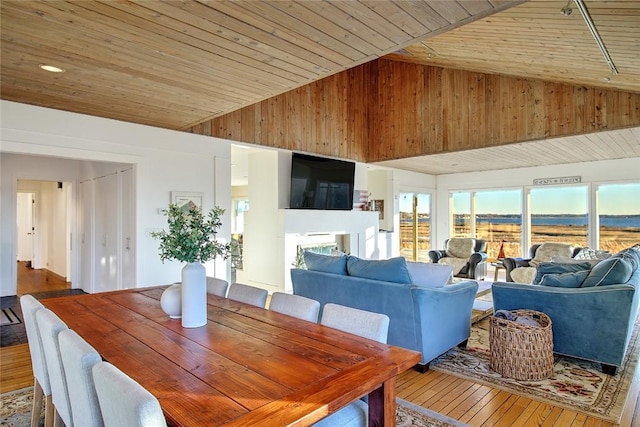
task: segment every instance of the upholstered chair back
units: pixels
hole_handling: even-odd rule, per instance
[[[263,308],[265,307],[268,294],[267,290],[239,283],[232,283],[229,288],[228,297],[229,299],[249,304]]]
[[[93,367],[93,376],[99,403],[105,427],[141,426],[150,427],[166,427],[166,421],[158,400],[147,390],[126,374],[108,362],[100,362]]]
[[[39,425],[40,418],[43,402],[43,397],[46,397],[45,408],[45,426],[53,425],[54,419],[54,412],[49,375],[47,370],[42,342],[36,319],[36,312],[45,308],[36,298],[27,294],[20,297],[20,301],[31,358],[32,370],[34,377],[34,388],[32,412],[30,426],[35,427]]]
[[[58,414],[64,423],[66,427],[73,427],[72,411],[69,399],[67,384],[61,357],[58,336],[61,331],[68,329],[67,325],[54,313],[46,308],[36,311],[36,320],[42,341],[47,369],[49,376],[51,388],[52,400]]]
[[[226,280],[221,279],[207,276],[206,279],[207,289],[207,293],[218,296],[222,297],[226,297],[227,292],[229,284]]]
[[[281,292],[274,292],[271,297],[269,308],[270,310],[298,318],[304,320],[312,322],[317,322],[320,308],[320,303],[315,300],[298,295],[289,294]]]
[[[462,258],[467,259],[473,254],[476,244],[476,239],[470,238],[449,238],[445,243],[445,251],[447,257]]]
[[[386,344],[389,325],[389,316],[379,313],[375,313],[331,303],[324,305],[321,324],[350,333],[381,342]]]
[[[102,361],[98,352],[73,330],[67,328],[59,333],[60,352],[66,380],[70,402],[73,402],[72,418],[75,426],[100,427],[104,425],[95,389],[92,371],[93,366]]]

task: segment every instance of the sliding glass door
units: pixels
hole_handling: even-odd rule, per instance
[[[399,209],[400,213],[400,255],[406,259],[412,261],[429,262],[428,253],[430,246],[431,214],[431,196],[428,194],[404,193],[400,193]]]

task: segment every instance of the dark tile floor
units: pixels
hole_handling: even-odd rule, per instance
[[[0,297],[0,309],[11,308],[22,322],[16,324],[0,326],[0,347],[3,347],[20,344],[27,343],[26,333],[23,321],[23,316],[20,305],[18,296]],[[84,294],[85,292],[79,289],[68,289],[66,290],[60,290],[44,292],[34,293],[31,294],[37,299],[43,299],[62,296]]]

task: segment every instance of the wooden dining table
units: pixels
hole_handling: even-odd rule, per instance
[[[420,362],[420,353],[363,338],[321,325],[213,295],[208,295],[208,324],[198,328],[183,328],[179,319],[170,319],[161,309],[159,301],[165,286],[48,299],[41,301],[98,351],[103,359],[113,364],[134,379],[158,398],[169,426],[304,426],[312,424],[363,396],[368,395],[369,413],[369,426],[395,426],[395,380],[397,375]]]

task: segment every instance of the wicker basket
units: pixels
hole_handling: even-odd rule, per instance
[[[517,316],[530,316],[539,322],[541,327],[528,326],[512,321],[491,316],[490,321],[490,368],[503,376],[525,381],[533,381],[548,378],[553,374],[554,362],[553,351],[552,324],[551,320],[546,314],[531,310],[515,310],[511,312]]]

